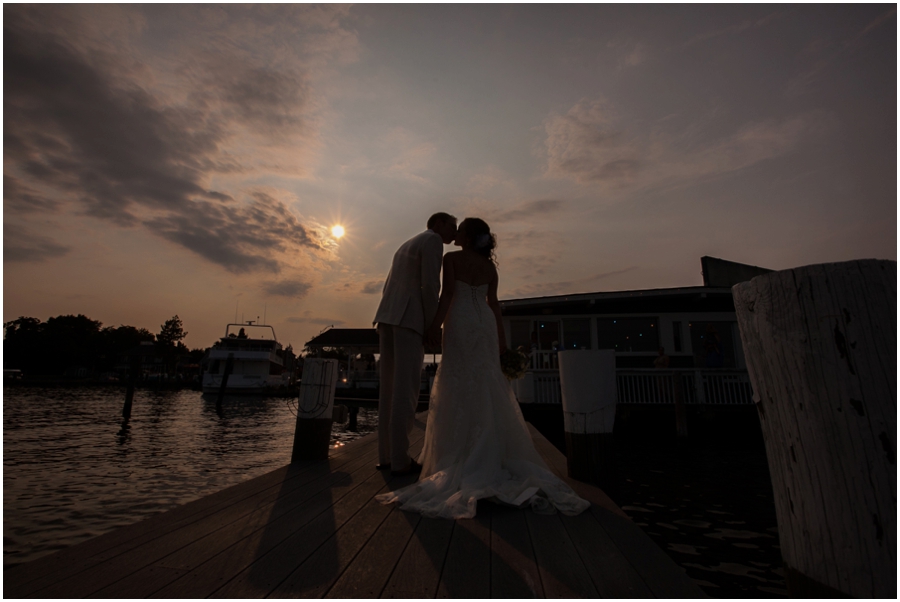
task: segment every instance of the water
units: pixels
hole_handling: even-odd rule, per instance
[[[729,441],[693,439],[687,449],[678,449],[674,441],[616,438],[616,461],[621,472],[618,486],[607,491],[616,503],[712,598],[782,598],[787,596],[781,557],[773,495],[766,456],[761,441],[743,438]]]
[[[61,388],[6,387],[3,396],[3,460],[4,568],[37,558],[276,469],[290,462],[295,419],[289,399],[273,398],[225,397],[221,416],[216,413],[215,400],[194,391],[136,391],[129,428],[120,428],[125,389],[101,387]],[[374,431],[377,421],[377,411],[360,409],[357,433],[347,433],[345,425],[334,425],[332,445],[338,445]]]

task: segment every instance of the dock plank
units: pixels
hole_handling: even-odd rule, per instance
[[[436,596],[438,598],[489,598],[491,594],[491,522],[494,504],[483,500],[478,503],[476,518],[472,519],[457,520],[452,534]]]
[[[600,597],[607,598],[650,598],[654,596],[638,572],[627,560],[590,511],[576,516],[560,516],[561,521],[581,558],[586,559],[585,566]]]
[[[292,575],[299,566],[314,554],[321,561],[327,561],[326,571],[316,579],[321,580],[336,572],[338,563],[335,556],[325,557],[328,548],[321,548],[331,538],[369,502],[373,500],[375,495],[386,488],[389,481],[406,484],[413,482],[415,477],[395,477],[375,469],[374,462],[370,462],[359,474],[357,478],[364,479],[361,485],[334,502],[332,506],[302,528],[292,534],[269,550],[261,553],[257,559],[225,585],[213,593],[214,597],[243,598],[267,596]],[[413,442],[415,447],[420,447],[417,437]]]
[[[491,524],[491,598],[545,598],[544,590],[534,553],[534,548],[527,525],[524,511],[508,507],[498,506],[492,509]]]
[[[303,561],[291,575],[269,594],[269,598],[321,598],[331,588],[390,513],[393,507],[382,504],[373,498],[349,521],[343,526],[313,554]],[[387,484],[378,493],[389,491]]]
[[[392,573],[381,595],[384,598],[433,598],[437,590],[449,544],[456,521],[439,518],[422,517],[419,521]]]
[[[404,512],[392,505],[390,513],[357,556],[349,565],[334,585],[326,594],[326,598],[379,598],[395,566],[411,537],[420,519],[419,515]]]
[[[599,596],[581,557],[562,524],[558,514],[548,515],[541,515],[525,511],[526,521],[533,542],[537,563],[546,598],[595,598]]]
[[[249,545],[263,546],[282,535],[286,536],[292,528],[299,528],[305,520],[311,520],[317,513],[327,511],[335,501],[358,486],[364,475],[369,474],[376,454],[372,452],[360,459],[355,471],[349,474],[333,473],[329,478],[316,481],[303,488],[290,490],[284,495],[232,522],[226,523],[203,537],[199,537],[171,553],[160,557],[161,552],[155,546],[152,551],[139,549],[136,553],[146,552],[148,558],[157,558],[154,562],[124,579],[97,592],[100,597],[143,597],[152,595],[171,584],[145,578],[157,567],[177,568],[186,571],[185,579],[191,578],[193,587],[202,588],[201,583],[207,583],[198,579],[194,572],[205,563],[224,555],[236,558],[239,550],[244,549]],[[220,523],[214,517],[210,517],[210,528]],[[159,545],[167,543],[166,538],[161,538]]]

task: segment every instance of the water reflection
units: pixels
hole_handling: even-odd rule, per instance
[[[9,566],[27,561],[270,471],[290,462],[295,417],[288,399],[226,396],[217,414],[215,397],[192,391],[136,391],[130,421],[121,423],[125,388],[22,388],[6,388],[3,401],[4,439],[4,566]],[[332,444],[338,445],[373,431],[377,418],[372,411],[360,410],[359,433],[349,433],[344,425],[336,425]]]

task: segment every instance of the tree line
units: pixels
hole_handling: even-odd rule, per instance
[[[63,375],[82,369],[91,376],[114,371],[123,363],[123,354],[144,342],[153,342],[156,356],[162,358],[166,370],[172,370],[178,362],[199,363],[207,350],[203,349],[190,350],[181,342],[187,334],[180,318],[176,315],[166,321],[155,334],[144,328],[124,325],[104,327],[101,322],[81,314],[52,317],[45,322],[33,317],[23,317],[4,323],[3,358],[4,369],[20,369],[25,375]]]

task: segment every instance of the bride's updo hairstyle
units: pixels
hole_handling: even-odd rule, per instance
[[[459,226],[463,230],[470,248],[472,250],[490,260],[496,264],[496,258],[494,252],[497,244],[495,235],[491,233],[490,228],[487,223],[478,218],[465,218]]]

